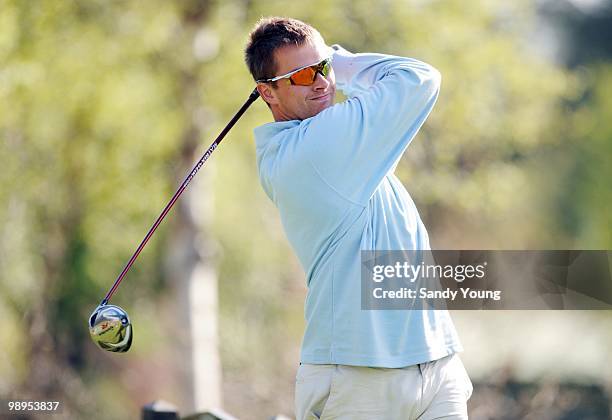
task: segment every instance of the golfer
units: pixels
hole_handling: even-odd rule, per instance
[[[297,419],[393,420],[398,419],[467,419],[466,402],[472,392],[472,384],[457,354],[462,348],[448,312],[444,310],[361,310],[361,250],[429,250],[428,235],[412,199],[394,173],[395,166],[431,111],[437,98],[441,77],[436,69],[415,59],[379,54],[353,54],[339,46],[329,47],[315,28],[295,19],[274,17],[260,20],[250,35],[245,53],[247,64],[262,98],[268,105],[275,121],[255,128],[256,151],[260,180],[264,190],[277,207],[287,236],[305,271],[308,290],[305,306],[306,327],[296,381],[295,406]],[[334,104],[336,86],[349,98],[345,102]]]

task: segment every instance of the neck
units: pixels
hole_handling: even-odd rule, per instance
[[[275,122],[288,121],[295,120],[299,118],[295,118],[288,115],[284,112],[277,106],[272,105],[270,108],[273,117],[275,121]]]

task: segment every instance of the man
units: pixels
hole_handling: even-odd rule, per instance
[[[328,47],[317,30],[299,20],[275,17],[260,20],[251,34],[245,51],[246,61],[261,96],[268,105],[275,121],[254,129],[260,180],[267,194],[279,210],[285,231],[306,272],[308,291],[305,305],[306,329],[302,346],[300,367],[297,374],[295,402],[297,419],[467,419],[466,402],[472,391],[471,383],[456,353],[462,349],[448,312],[439,310],[361,310],[361,250],[384,250],[429,249],[428,235],[412,200],[393,172],[398,160],[432,109],[438,94],[441,75],[431,66],[413,59],[377,54],[353,54],[338,46]],[[334,105],[336,84],[347,96],[349,100]]]

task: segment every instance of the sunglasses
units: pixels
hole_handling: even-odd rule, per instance
[[[269,79],[262,79],[255,81],[258,83],[265,83],[274,82],[283,79],[287,79],[290,85],[308,86],[312,85],[316,78],[317,73],[320,73],[323,77],[327,77],[331,70],[332,57],[328,57],[320,62],[315,64],[302,67],[286,74]]]

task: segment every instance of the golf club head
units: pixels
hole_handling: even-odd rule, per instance
[[[131,323],[127,312],[118,306],[114,305],[99,305],[93,312],[89,319],[89,329],[92,340],[102,349],[113,352],[127,352],[131,346],[133,336]]]

